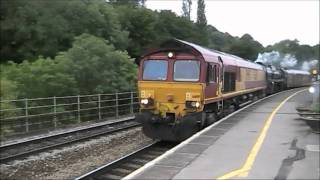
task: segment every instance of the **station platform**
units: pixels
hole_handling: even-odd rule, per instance
[[[231,114],[188,139],[156,159],[124,178],[125,179],[320,179],[319,139],[320,135],[316,133],[312,132],[311,128],[303,121],[299,119],[296,109],[296,107],[312,102],[312,96],[305,87],[286,91],[267,97],[249,105],[242,109]]]

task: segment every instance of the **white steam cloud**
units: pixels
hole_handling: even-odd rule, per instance
[[[291,68],[297,65],[298,60],[296,59],[294,55],[288,54],[282,54],[277,51],[274,51],[270,52],[266,52],[261,54],[259,53],[258,57],[255,62],[260,62],[266,65],[272,65],[276,67]]]
[[[312,60],[308,61],[304,61],[302,64],[301,69],[305,71],[310,71],[312,67],[313,68],[317,68],[315,67],[319,66],[319,60]]]

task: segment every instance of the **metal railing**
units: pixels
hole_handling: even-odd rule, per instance
[[[139,106],[137,94],[136,92],[125,92],[121,93],[107,94],[83,95],[73,96],[55,97],[26,99],[10,100],[0,100],[0,120],[1,128],[0,126],[1,138],[8,136],[30,133],[43,130],[48,131],[67,126],[71,124],[75,124],[88,121],[99,121],[109,119],[113,119],[125,116],[132,115],[139,110]]]

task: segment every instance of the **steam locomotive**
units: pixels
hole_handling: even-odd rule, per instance
[[[229,111],[234,111],[249,102],[284,89],[303,86],[307,86],[311,84],[311,75],[307,72],[295,70],[279,69],[261,64],[254,63],[233,55],[210,49],[188,42],[176,39],[172,39],[162,44],[160,48],[154,50],[147,53],[140,59],[139,63],[138,84],[140,103],[140,112],[136,116],[136,120],[142,124],[144,133],[150,138],[171,141],[181,141],[189,137],[201,129],[213,123]]]
[[[268,95],[273,94],[280,91],[291,88],[307,86],[311,85],[312,79],[312,77],[310,73],[306,71],[296,70],[291,70],[283,68],[277,68],[273,66],[269,65],[267,66],[262,63],[257,62],[260,64],[264,66],[266,70],[266,80],[267,84],[266,93]]]

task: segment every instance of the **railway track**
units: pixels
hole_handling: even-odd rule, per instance
[[[76,178],[76,180],[84,180],[109,179],[113,179],[117,180],[125,177],[149,162],[163,154],[167,151],[171,149],[179,143],[157,142],[155,142],[134,152],[112,162],[102,166],[88,173]],[[253,102],[254,101],[249,101],[244,103],[240,105],[240,109]]]
[[[92,171],[80,177],[76,178],[76,180],[110,179],[114,179],[116,180],[124,178],[126,176],[134,171],[138,169],[147,163],[158,157],[178,144],[179,143],[159,142],[157,141],[142,148],[134,152],[114,161]]]
[[[115,121],[111,123],[80,129],[48,136],[30,140],[0,146],[0,160],[1,164],[10,162],[11,161],[20,159],[36,154],[50,150],[59,148],[75,143],[87,140],[101,136],[121,131],[135,127],[140,126],[140,123],[135,122],[133,118],[129,118],[131,119],[127,119],[120,121]]]

